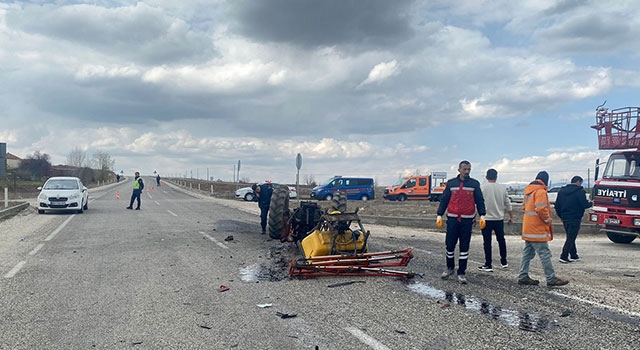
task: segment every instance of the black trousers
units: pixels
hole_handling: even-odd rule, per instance
[[[260,211],[261,211],[260,215],[261,219],[261,227],[263,232],[265,232],[266,231],[268,214],[269,207],[260,207]]]
[[[562,252],[559,258],[566,260],[570,257],[575,259],[579,257],[578,256],[575,242],[579,232],[581,224],[580,220],[564,220],[563,224],[566,234],[566,240],[563,246]]]
[[[140,208],[141,201],[140,199],[141,191],[139,190],[133,190],[130,201],[129,207],[133,207],[133,204],[136,199],[137,201],[137,208]]]
[[[455,269],[455,261],[454,257],[455,253],[455,248],[459,240],[459,261],[457,274],[461,275],[465,274],[468,262],[468,258],[472,229],[473,219],[462,219],[459,221],[454,217],[447,217],[447,225],[445,242],[446,244],[446,263],[448,269]]]
[[[485,228],[481,231],[483,236],[483,244],[485,256],[485,266],[492,267],[492,248],[491,244],[492,232],[495,232],[496,238],[498,243],[501,260],[501,264],[507,264],[507,252],[505,239],[504,226],[504,220],[487,220]]]

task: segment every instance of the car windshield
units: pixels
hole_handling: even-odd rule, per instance
[[[47,181],[47,182],[43,188],[48,190],[53,189],[58,189],[69,190],[78,189],[78,184],[76,180],[70,179],[54,179],[56,180],[51,180]]]
[[[324,186],[325,186],[329,184],[329,183],[335,179],[333,176],[332,178],[330,178],[324,181],[319,185]]]
[[[408,178],[401,178],[397,180],[392,186],[399,186],[403,184],[407,179]]]

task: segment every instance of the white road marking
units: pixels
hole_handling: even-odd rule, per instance
[[[37,246],[28,254],[32,256],[36,254],[37,254],[37,253],[44,245],[44,243],[41,243],[37,245]]]
[[[77,215],[75,214],[73,214],[67,219],[47,237],[46,236],[45,241],[49,241],[53,239],[68,223],[71,220]]]
[[[157,201],[153,201],[158,205],[159,205],[161,204]]]
[[[178,215],[169,210],[167,210],[170,214],[176,217],[178,216]]]
[[[225,249],[229,249],[230,248],[226,245],[220,242],[216,239],[213,237],[209,235],[204,232],[200,231],[199,233],[204,235],[207,238],[213,242],[217,245]]]
[[[16,273],[20,271],[22,267],[26,264],[26,261],[21,261],[9,271],[4,277],[5,278],[12,278]]]
[[[151,192],[146,192],[149,198],[152,199],[153,198],[150,193]]]
[[[377,350],[389,350],[391,349],[370,336],[358,329],[354,327],[348,327],[344,328],[363,343],[367,345],[371,348]]]
[[[640,313],[631,311],[624,309],[592,301],[582,298],[575,296],[565,294],[553,291],[548,292],[552,294],[581,302],[602,308],[620,313],[629,316],[640,317]]]

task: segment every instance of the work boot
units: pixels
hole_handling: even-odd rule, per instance
[[[525,277],[518,280],[518,282],[519,285],[539,285],[539,280],[535,280],[531,278],[528,276]]]
[[[448,269],[444,271],[441,276],[441,279],[446,280],[454,273],[454,269]]]
[[[125,208],[128,209],[130,210],[133,209],[131,206],[129,206]]]
[[[262,230],[261,234],[264,235],[266,234],[266,230]]]
[[[457,275],[458,280],[460,284],[467,284],[467,280],[464,274],[459,274],[461,275]]]
[[[547,286],[562,286],[568,284],[569,282],[570,281],[559,278],[555,277],[553,280],[547,283]]]

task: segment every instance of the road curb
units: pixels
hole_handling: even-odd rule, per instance
[[[4,220],[6,218],[11,217],[17,214],[23,210],[29,207],[30,204],[27,202],[17,202],[18,204],[9,207],[4,209],[0,210],[0,220]]]

